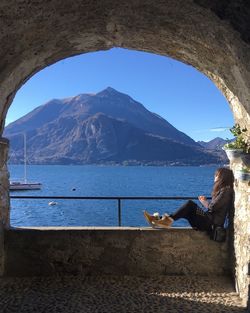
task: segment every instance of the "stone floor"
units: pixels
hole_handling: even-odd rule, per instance
[[[101,312],[106,313],[119,312],[140,312],[155,313],[159,312],[180,313],[191,312],[208,313],[206,312],[217,313],[229,312],[232,313],[240,313],[245,312],[238,297],[234,291],[231,281],[227,278],[211,278],[204,277],[198,278],[174,276],[164,276],[152,278],[115,277],[105,276],[95,277],[91,276],[87,277],[63,276],[64,277],[44,278],[4,278],[0,279],[0,313],[16,312],[20,313],[27,312],[35,313],[40,312],[48,313],[52,312],[93,313]]]

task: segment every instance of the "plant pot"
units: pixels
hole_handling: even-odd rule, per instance
[[[246,153],[242,154],[241,158],[243,163],[246,167],[250,167],[250,154],[249,153]]]
[[[222,149],[225,151],[229,160],[231,161],[240,157],[244,154],[243,149],[224,149],[226,148]]]
[[[250,181],[250,174],[249,172],[237,171],[236,172],[236,179],[243,181]]]

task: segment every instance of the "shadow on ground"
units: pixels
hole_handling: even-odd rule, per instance
[[[108,313],[117,312],[151,312],[158,313],[162,312],[177,313],[195,312],[204,313],[208,312],[215,313],[241,313],[246,312],[242,306],[240,300],[234,291],[232,283],[228,278],[222,277],[218,278],[199,277],[163,276],[152,278],[142,278],[127,276],[121,277],[99,276],[75,277],[77,276],[61,276],[63,277],[7,278],[0,279],[0,311],[4,313],[42,312],[46,313],[53,312],[75,313],[102,312]]]

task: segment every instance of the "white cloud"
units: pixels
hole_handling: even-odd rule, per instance
[[[194,130],[192,131],[196,133],[211,132],[222,132],[227,131],[232,127],[215,127],[217,128],[203,129],[198,130]]]
[[[213,128],[209,129],[209,131],[214,132],[222,132],[226,131],[230,129],[230,127],[215,127],[217,128]]]

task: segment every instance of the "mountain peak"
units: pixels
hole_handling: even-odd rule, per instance
[[[118,91],[113,88],[109,86],[105,89],[103,90],[105,91],[112,92],[116,92]]]
[[[98,95],[115,95],[122,94],[122,93],[113,88],[109,86],[110,87],[108,87],[101,91],[96,94]]]

